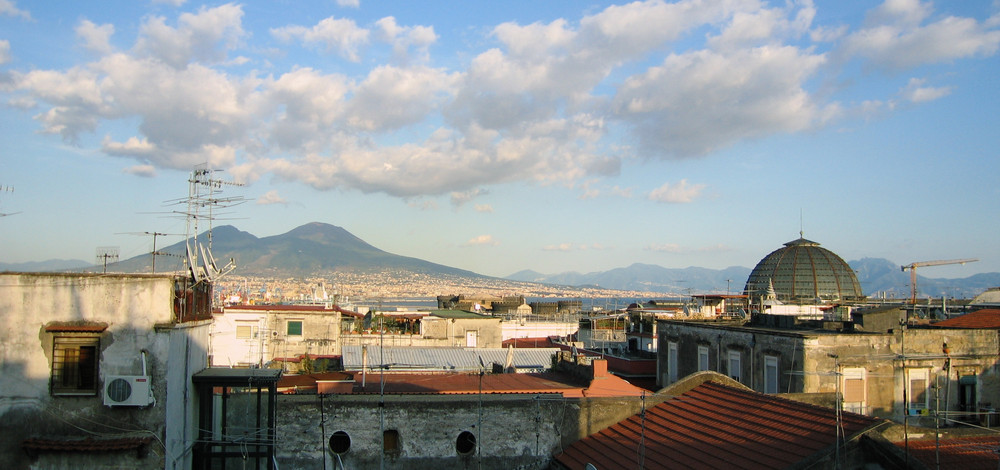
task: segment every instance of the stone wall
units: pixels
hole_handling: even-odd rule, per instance
[[[324,459],[330,469],[337,456],[330,449],[330,436],[339,431],[346,432],[350,439],[350,449],[339,455],[346,469],[431,469],[454,468],[513,469],[545,469],[553,455],[576,440],[598,431],[640,411],[643,403],[639,398],[605,399],[565,399],[559,395],[541,394],[482,395],[480,416],[480,396],[476,394],[458,395],[393,395],[384,397],[384,407],[379,407],[380,396],[318,395],[280,396],[278,404],[278,468],[323,468]],[[457,448],[457,442],[463,431],[477,436],[480,453],[475,451],[462,455]],[[397,430],[400,445],[399,452],[384,453],[382,446],[383,430]]]

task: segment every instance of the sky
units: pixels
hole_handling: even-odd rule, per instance
[[[1000,137],[996,119],[1000,110],[1000,1],[818,1],[692,0],[622,3],[575,1],[436,2],[341,0],[277,0],[228,3],[173,0],[95,2],[0,0],[0,214],[0,263],[63,259],[94,261],[97,253],[114,246],[122,259],[150,252],[155,231],[159,247],[181,241],[189,226],[176,203],[189,195],[188,176],[199,164],[227,183],[218,194],[244,202],[217,211],[212,226],[231,225],[259,237],[277,235],[314,221],[340,226],[379,249],[498,277],[529,269],[547,274],[602,271],[644,262],[669,268],[753,266],[770,252],[803,235],[845,259],[884,258],[896,263],[975,258],[975,263],[922,268],[922,276],[956,278],[1000,270]]]

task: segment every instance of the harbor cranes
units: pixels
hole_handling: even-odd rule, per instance
[[[953,260],[940,260],[915,262],[901,266],[901,271],[910,270],[911,301],[911,305],[916,305],[917,285],[916,268],[919,267],[935,266],[957,264],[964,264],[978,261],[978,259],[957,259]]]

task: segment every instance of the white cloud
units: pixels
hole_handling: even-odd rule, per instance
[[[135,165],[124,169],[123,172],[129,174],[136,176],[149,178],[157,176],[156,168],[152,165],[144,164],[146,165]]]
[[[257,205],[269,205],[278,204],[287,205],[288,201],[279,195],[277,190],[270,190],[258,198],[256,202]]]
[[[559,243],[561,244],[547,245],[543,247],[543,251],[558,251],[567,252],[574,251],[575,249],[574,245],[570,243]]]
[[[213,8],[201,7],[196,14],[182,13],[178,19],[176,28],[167,25],[165,17],[155,16],[147,18],[140,28],[140,37],[135,46],[135,50],[180,69],[195,61],[211,64],[225,62],[228,52],[234,49],[244,35],[242,24],[243,11],[240,5],[226,4]]]
[[[914,103],[918,103],[936,100],[951,93],[952,87],[928,87],[923,85],[927,80],[911,78],[906,87],[900,91],[900,96],[906,100]]]
[[[19,9],[13,1],[9,0],[0,0],[0,16],[9,16],[20,17],[27,20],[31,20],[31,16],[28,11]]]
[[[169,5],[175,7],[179,7],[183,5],[186,1],[187,0],[153,0],[154,5],[155,4],[164,4]]]
[[[229,4],[170,17],[152,16],[142,19],[135,44],[110,44],[116,27],[81,20],[76,29],[81,44],[101,56],[58,71],[32,67],[9,72],[7,104],[35,111],[41,130],[74,142],[87,133],[122,135],[105,127],[134,125],[123,142],[104,138],[100,150],[141,167],[184,169],[207,160],[248,182],[269,176],[326,190],[335,188],[409,198],[452,194],[452,204],[464,204],[481,189],[511,181],[581,188],[581,198],[632,197],[633,188],[601,186],[602,178],[619,174],[623,165],[636,158],[698,157],[745,140],[817,129],[847,114],[811,82],[836,76],[840,64],[824,53],[831,45],[808,42],[841,40],[842,51],[879,61],[882,54],[901,54],[894,67],[995,52],[998,33],[973,20],[949,17],[932,22],[928,4],[910,1],[890,1],[872,13],[860,32],[835,26],[813,27],[813,2],[804,0],[773,8],[754,0],[660,2],[654,0],[609,7],[579,20],[558,19],[543,23],[498,25],[489,32],[490,48],[460,57],[466,68],[443,68],[428,55],[439,38],[432,26],[398,24],[394,17],[385,17],[366,28],[347,18],[327,18],[311,26],[287,26],[270,30],[275,38],[324,48],[358,63],[337,74],[321,69],[330,57],[311,67],[302,65],[281,69],[265,60],[244,30],[242,6]],[[648,198],[663,202],[691,202],[706,186],[682,181],[650,191]],[[944,97],[951,89],[914,80],[894,98],[918,102]],[[886,112],[894,110],[890,96],[865,97],[850,110]],[[361,60],[367,47],[386,49],[392,47],[392,61]],[[235,65],[259,62],[270,68],[241,74]],[[10,44],[0,40],[0,64],[10,60]],[[877,38],[869,44],[858,44],[866,33]]]
[[[667,243],[669,244],[655,244],[647,245],[644,249],[648,251],[660,252],[675,253],[681,253],[684,251],[679,244]]]
[[[475,204],[473,209],[477,212],[484,213],[493,213],[494,211],[492,205],[488,204]]]
[[[800,131],[819,125],[827,114],[804,88],[804,84],[824,62],[824,57],[788,46],[764,46],[758,48],[719,53],[704,50],[666,57],[662,64],[625,81],[614,98],[615,108],[618,117],[633,127],[640,141],[643,152],[652,157],[702,155],[742,140],[758,138],[777,133]]]
[[[83,42],[83,46],[90,51],[100,54],[106,54],[111,53],[113,48],[110,43],[110,39],[115,30],[114,26],[110,24],[97,25],[89,20],[82,20],[75,29],[76,34]]]
[[[473,246],[495,246],[499,245],[499,242],[495,241],[491,235],[480,235],[465,242],[463,245],[468,247]]]
[[[278,38],[286,41],[297,39],[306,44],[321,44],[329,51],[337,52],[343,57],[354,62],[361,61],[357,50],[369,42],[369,31],[358,26],[353,20],[329,17],[322,20],[311,28],[297,25],[271,29],[271,34]]]
[[[930,23],[923,23],[931,15],[931,5],[914,0],[888,0],[868,17],[868,25],[845,38],[841,54],[847,57],[864,57],[870,67],[892,70],[899,70],[925,64],[940,63],[973,56],[993,56],[1000,45],[1000,31],[993,30],[971,18],[948,16]]]
[[[469,202],[478,197],[488,194],[488,191],[480,188],[470,190],[461,192],[451,192],[450,199],[452,204],[457,207],[461,206],[468,202]]]
[[[360,8],[360,0],[336,0],[336,4],[341,7],[350,8]]]
[[[376,22],[380,39],[392,45],[395,59],[406,62],[410,60],[409,52],[412,47],[415,51],[417,60],[426,61],[428,57],[428,48],[437,41],[438,37],[433,27],[423,26],[399,26],[394,17],[385,17]]]
[[[147,139],[140,139],[136,137],[130,137],[125,143],[116,142],[112,141],[110,136],[105,136],[102,142],[102,151],[108,155],[125,156],[135,156],[144,157],[152,155],[155,151],[155,146],[150,143]]]
[[[675,184],[666,183],[648,194],[648,199],[656,202],[675,203],[687,203],[691,202],[700,195],[705,186],[704,184],[695,184],[689,185],[686,179],[682,179],[679,183]]]

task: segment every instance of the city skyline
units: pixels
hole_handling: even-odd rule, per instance
[[[0,0],[0,188],[0,214],[0,262],[92,258],[98,246],[119,246],[122,260],[151,251],[152,238],[142,232],[163,232],[159,247],[182,241],[186,221],[165,214],[187,194],[188,173],[202,162],[243,187],[225,187],[225,195],[247,198],[216,221],[265,238],[314,221],[340,226],[379,249],[488,275],[505,276],[524,269],[546,273],[603,271],[640,262],[672,268],[750,266],[800,233],[847,260],[873,257],[904,264],[925,260],[977,258],[980,262],[929,268],[920,275],[941,278],[1000,271],[999,221],[1000,191],[993,182],[999,163],[994,117],[1000,107],[997,50],[1000,45],[1000,4],[994,1],[780,2],[732,1],[510,3],[458,9],[447,3],[333,1],[213,3],[173,0],[95,5],[61,2],[42,5]]]

